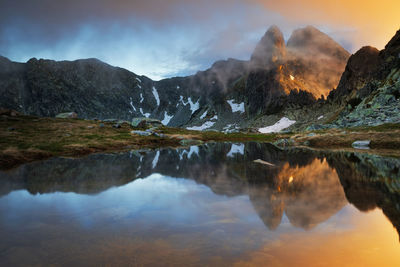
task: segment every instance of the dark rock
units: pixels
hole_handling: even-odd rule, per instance
[[[294,145],[294,141],[291,139],[280,139],[278,140],[273,143],[275,146],[282,147],[287,147],[292,146]]]
[[[131,131],[132,134],[134,134],[142,136],[149,136],[153,134],[153,132],[148,131],[144,131],[134,130],[136,131]]]
[[[151,128],[164,126],[163,125],[162,122],[158,120],[149,118],[142,117],[140,118],[136,118],[132,119],[131,125],[136,128],[146,128],[151,127]]]
[[[118,122],[117,124],[115,124],[111,127],[116,128],[121,128],[121,126]]]

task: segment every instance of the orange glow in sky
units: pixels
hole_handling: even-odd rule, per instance
[[[304,0],[300,1],[294,0],[282,0],[278,1],[270,0],[248,0],[264,5],[267,9],[276,11],[287,19],[299,23],[318,25],[329,25],[333,28],[340,29],[348,28],[349,32],[349,37],[353,39],[354,47],[357,49],[363,46],[369,45],[377,47],[379,49],[383,49],[385,45],[400,27],[400,0],[387,0],[375,1],[367,0],[363,1],[351,0],[330,0],[326,1],[316,0]]]

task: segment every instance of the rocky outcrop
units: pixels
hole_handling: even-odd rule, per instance
[[[343,110],[331,126],[334,127],[348,127],[364,125],[377,125],[385,123],[400,123],[400,31],[398,31],[381,52],[376,49],[371,47],[364,47],[351,56],[338,86],[336,90],[332,91],[328,98],[330,102],[341,105]]]
[[[329,97],[338,102],[345,102],[347,97],[352,95],[363,87],[365,86],[365,84],[373,80],[379,67],[381,60],[379,56],[379,50],[373,47],[365,46],[358,51],[350,57],[347,64],[344,72],[338,85],[336,90],[332,91]]]
[[[248,100],[248,109],[249,115],[260,114],[273,114],[279,112],[289,106],[297,106],[299,107],[314,104],[318,98],[327,96],[330,90],[336,86],[350,54],[333,40],[325,34],[310,26],[294,31],[288,42],[287,46],[285,46],[282,33],[276,27],[272,27],[265,35],[257,46],[255,52],[252,56],[251,62],[255,62],[258,64],[252,64],[246,82],[245,91],[245,95]],[[256,59],[262,57],[258,55],[262,55],[269,60],[260,62],[262,61]],[[269,51],[268,55],[265,51]]]

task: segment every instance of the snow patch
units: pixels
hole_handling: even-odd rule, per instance
[[[134,107],[132,98],[130,98],[130,104],[133,110],[136,112],[136,108]]]
[[[180,89],[180,86],[178,85],[175,87],[178,89]]]
[[[140,94],[140,102],[141,104],[144,100],[143,94],[141,92]]]
[[[226,125],[223,129],[223,132],[227,133],[238,132],[239,128],[236,124],[230,124]]]
[[[174,116],[170,116],[166,113],[168,112],[166,110],[164,114],[164,120],[163,118],[162,122],[164,125],[168,125],[168,124],[172,118]]]
[[[135,79],[139,82],[142,83],[141,78],[140,80],[137,76]]]
[[[200,119],[204,119],[206,116],[208,112],[209,111],[205,111],[200,117]]]
[[[227,100],[228,103],[231,107],[233,113],[236,112],[244,113],[245,111],[244,106],[244,102],[238,104],[233,102],[236,100],[232,99],[231,100]]]
[[[322,115],[318,117],[318,121],[319,120],[325,117]]]
[[[187,127],[186,129],[190,130],[194,130],[201,131],[207,129],[211,127],[216,123],[214,122],[208,121],[203,124],[204,125],[199,126]]]
[[[288,119],[289,118],[283,117],[280,120],[273,125],[258,129],[262,133],[268,133],[279,132],[284,129],[287,128],[295,123],[296,121]]]
[[[237,154],[238,153],[242,155],[244,155],[244,144],[236,145],[237,144],[232,144],[230,151],[227,153],[227,157],[233,157],[233,154]]]
[[[157,104],[158,107],[160,104],[160,99],[156,88],[153,86],[153,91],[152,92],[156,100]]]
[[[180,96],[180,100],[179,100],[182,104],[186,106],[187,105],[189,104],[190,105],[190,109],[192,113],[192,114],[199,109],[199,100],[196,100],[198,101],[194,103],[191,98],[192,97],[189,97],[187,102],[185,103],[184,99],[183,101],[183,96]]]
[[[140,108],[140,113],[144,116],[148,118],[148,116],[149,118],[151,114],[149,113],[144,113],[142,108]]]
[[[158,150],[152,162],[152,168],[153,170],[156,166],[158,162],[160,153]]]
[[[290,75],[290,79],[293,80],[295,79],[294,76]]]

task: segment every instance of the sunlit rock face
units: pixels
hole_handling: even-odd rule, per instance
[[[305,106],[313,104],[318,98],[327,96],[332,89],[336,87],[338,83],[347,61],[349,53],[331,38],[313,27],[308,26],[294,31],[285,46],[282,33],[276,27],[272,27],[265,35],[257,46],[251,60],[255,64],[249,65],[252,67],[249,73],[245,90],[248,101],[248,110],[250,114],[273,114],[283,109],[289,105],[300,106]],[[266,55],[267,60],[262,61],[258,59],[262,55]],[[268,55],[265,51],[269,51]]]

